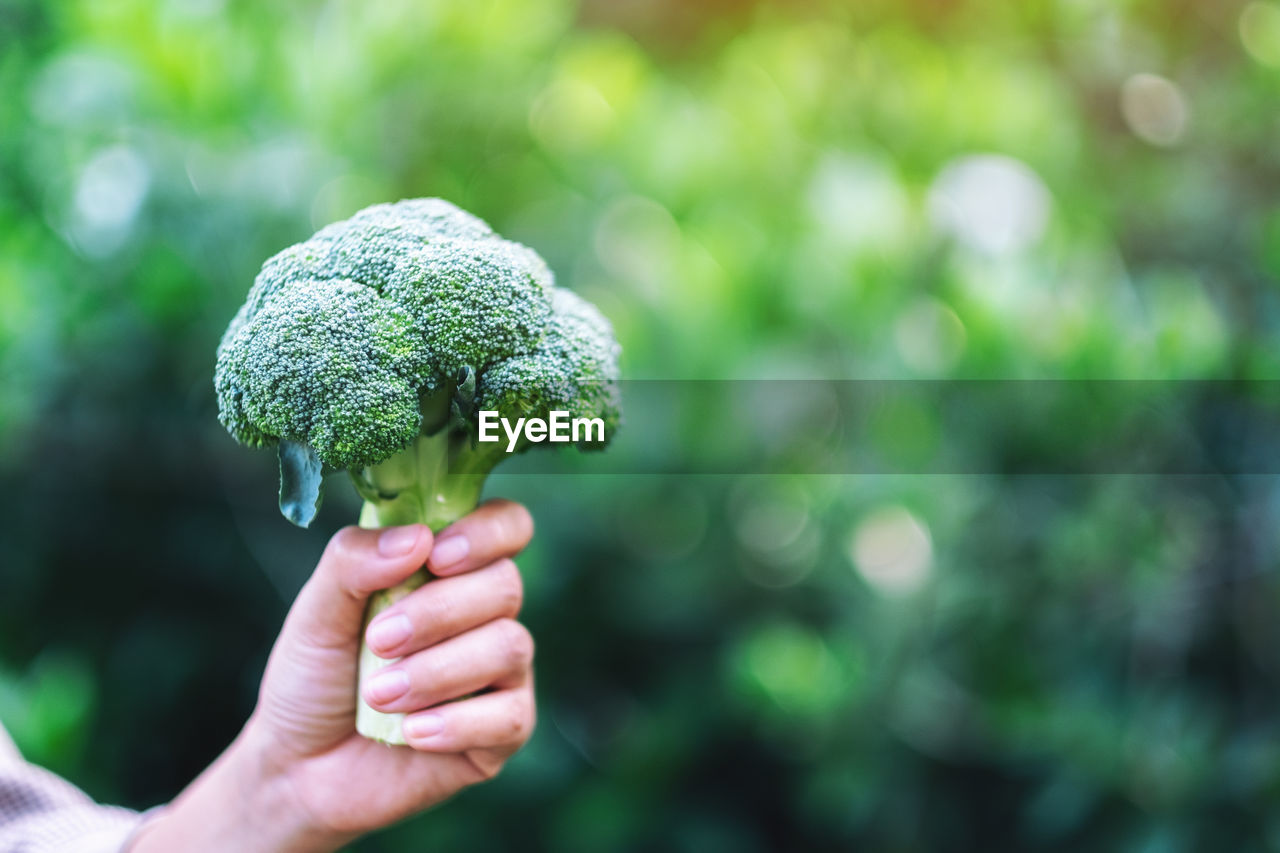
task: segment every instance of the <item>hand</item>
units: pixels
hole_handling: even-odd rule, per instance
[[[493,777],[530,735],[535,718],[531,665],[533,647],[529,632],[515,621],[523,593],[512,557],[529,542],[533,524],[523,507],[507,501],[490,501],[434,538],[422,525],[374,530],[344,528],[332,538],[315,572],[299,594],[270,656],[255,713],[230,749],[142,833],[132,850],[334,850],[365,832],[393,823],[442,801],[467,786]],[[366,700],[379,711],[406,712],[404,728],[409,747],[388,747],[355,734],[355,666],[366,598],[402,581],[424,564],[437,577],[384,612],[369,626],[365,637],[379,657],[404,657],[361,686]]]

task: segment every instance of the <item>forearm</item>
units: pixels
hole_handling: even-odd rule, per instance
[[[338,836],[318,828],[295,797],[288,778],[283,771],[268,765],[251,722],[232,745],[167,807],[140,830],[129,847],[129,853],[169,853],[176,850],[197,853],[233,850],[243,853],[329,853],[351,840],[351,836]]]

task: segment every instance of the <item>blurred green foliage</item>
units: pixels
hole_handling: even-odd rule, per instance
[[[275,512],[272,460],[237,448],[216,424],[211,382],[214,345],[264,257],[366,204],[409,196],[445,196],[544,254],[562,282],[597,303],[616,325],[631,378],[1273,378],[1279,375],[1280,163],[1274,109],[1280,86],[1280,4],[1261,2],[1047,0],[812,3],[522,0],[246,3],[241,0],[0,0],[0,684],[0,715],[24,748],[104,799],[144,807],[170,797],[227,743],[250,710],[268,644],[329,531],[354,518],[351,500],[332,499],[312,532],[293,531]],[[1273,477],[1009,477],[996,469],[981,477],[496,476],[489,490],[528,502],[540,529],[527,556],[527,620],[539,641],[541,724],[533,742],[498,780],[356,849],[683,850],[1267,849],[1280,844],[1279,492]],[[876,441],[908,460],[927,454],[947,428],[922,409],[881,412]],[[976,437],[964,451],[981,460],[999,451]],[[640,443],[656,473],[668,450]]]

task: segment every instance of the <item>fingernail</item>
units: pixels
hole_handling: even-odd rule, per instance
[[[439,713],[432,712],[408,717],[404,721],[403,726],[406,737],[414,739],[424,739],[440,733],[444,728],[444,719]]]
[[[469,541],[463,535],[453,535],[437,542],[430,555],[431,561],[436,567],[446,567],[456,564],[466,557],[470,550]]]
[[[383,531],[378,540],[378,551],[381,556],[390,558],[403,556],[411,552],[416,545],[420,534],[420,529],[416,524],[407,526],[395,527]]]
[[[389,702],[405,694],[409,688],[409,679],[406,673],[400,670],[388,670],[374,676],[366,685],[365,691],[367,696],[375,702]]]
[[[412,634],[412,624],[408,617],[402,614],[380,617],[373,622],[368,631],[368,641],[371,646],[378,649],[392,649],[408,640]]]

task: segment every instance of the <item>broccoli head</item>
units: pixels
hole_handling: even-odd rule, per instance
[[[440,199],[420,199],[372,206],[267,260],[219,345],[215,378],[221,421],[236,439],[250,446],[279,445],[282,463],[282,511],[304,527],[314,516],[323,471],[349,469],[362,495],[385,502],[401,491],[406,471],[377,469],[423,440],[435,438],[445,466],[435,475],[484,473],[500,460],[501,448],[475,446],[475,414],[484,409],[526,418],[560,410],[605,421],[604,444],[617,426],[618,347],[608,322],[588,303],[555,285],[548,267],[533,250],[498,236],[481,220]]]

